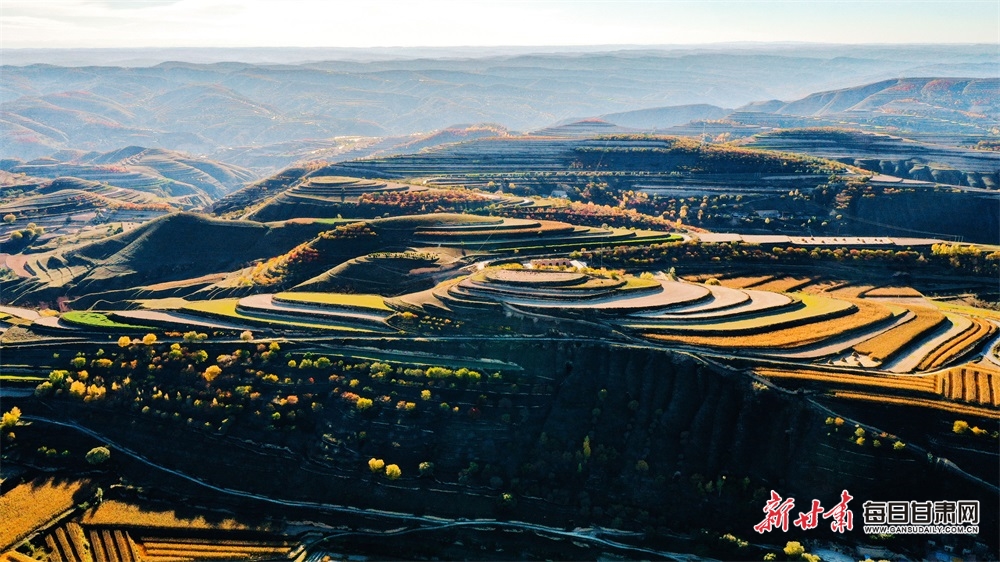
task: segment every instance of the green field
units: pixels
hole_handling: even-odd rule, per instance
[[[126,324],[114,321],[108,318],[105,314],[96,312],[84,311],[70,311],[62,315],[61,319],[67,323],[78,326],[89,328],[109,330],[152,330],[152,328],[146,326]]]

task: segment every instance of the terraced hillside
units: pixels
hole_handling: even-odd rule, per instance
[[[342,215],[359,218],[372,218],[390,214],[394,215],[421,214],[429,212],[460,212],[477,210],[490,206],[519,205],[525,203],[520,199],[464,190],[445,190],[385,181],[368,180],[350,177],[321,175],[322,169],[304,177],[301,181],[291,183],[289,187],[273,197],[251,207],[253,211],[245,215],[249,220],[266,221],[283,220],[299,217],[321,217],[330,218]]]
[[[397,310],[470,319],[485,312],[494,317],[498,313],[577,319],[590,329],[616,330],[651,341],[698,348],[723,355],[750,356],[805,363],[840,363],[874,371],[885,370],[898,373],[934,371],[981,353],[998,330],[991,321],[955,315],[946,316],[927,306],[904,306],[883,300],[838,296],[836,292],[790,293],[670,280],[664,276],[640,278],[570,270],[489,268],[441,283],[432,290],[402,296],[386,301]],[[756,286],[767,287],[767,278],[761,278]]]
[[[460,274],[444,271],[449,277],[432,288],[390,297],[357,293],[315,292],[315,283],[306,284],[295,291],[186,302],[181,307],[136,309],[78,318],[73,313],[21,322],[37,329],[66,336],[94,333],[137,334],[149,329],[179,332],[211,330],[218,334],[254,333],[260,336],[334,334],[346,337],[453,335],[489,337],[499,334],[571,334],[577,337],[600,338],[632,346],[680,349],[738,365],[752,365],[760,375],[783,384],[814,386],[830,396],[858,401],[875,400],[874,396],[988,418],[999,418],[996,367],[990,366],[997,343],[998,324],[986,318],[936,310],[932,305],[897,302],[866,286],[854,291],[808,279],[791,279],[785,282],[766,277],[743,281],[759,288],[682,281],[661,274],[636,276],[589,268],[565,259],[539,259],[493,266],[481,262]],[[808,292],[778,292],[798,287],[816,287]],[[872,298],[856,296],[870,291]]]
[[[734,111],[726,119],[741,125],[783,129],[811,127],[846,127],[874,132],[890,131],[922,141],[953,146],[975,145],[980,140],[988,137],[999,110],[994,93],[999,85],[996,78],[927,78],[899,78],[842,89],[816,93],[791,102],[775,100],[751,103]]]
[[[24,162],[16,160],[4,160],[4,170],[43,178],[74,177],[107,185],[144,192],[168,199],[173,204],[184,208],[200,207],[242,186],[256,177],[252,172],[239,167],[164,149],[131,146],[103,153],[64,150],[47,157]]]
[[[748,140],[747,146],[787,152],[806,154],[836,160],[881,174],[926,182],[1000,190],[1000,154],[988,151],[938,145],[911,140],[896,136],[830,128],[816,128],[780,131],[756,135]]]
[[[351,284],[369,275],[362,270],[386,266],[399,272],[400,278],[381,278],[374,283],[393,295],[412,287],[406,283],[433,284],[450,270],[468,263],[474,255],[567,252],[583,248],[632,246],[679,240],[679,235],[655,231],[574,226],[568,223],[455,214],[418,215],[369,220],[297,220],[267,224],[250,221],[229,221],[182,213],[169,215],[128,232],[86,245],[6,257],[15,278],[5,284],[5,300],[15,302],[33,298],[67,297],[76,301],[75,307],[89,308],[99,301],[118,309],[128,300],[190,296],[197,300],[224,297],[232,298],[256,292],[290,289],[304,283],[302,289],[338,287],[344,280]]]
[[[150,221],[135,229],[90,243],[67,247],[56,247],[47,251],[6,257],[6,263],[17,278],[5,281],[5,300],[12,301],[32,295],[77,296],[200,278],[210,274],[224,273],[258,259],[265,259],[313,237],[330,226],[305,222],[269,226],[252,222],[224,221],[186,213],[175,213]]]
[[[65,177],[52,180],[34,179],[31,186],[0,202],[0,215],[13,217],[13,221],[0,223],[0,239],[7,253],[16,253],[30,246],[37,251],[56,241],[65,246],[70,239],[75,242],[107,236],[104,231],[140,224],[169,212],[177,210],[177,206],[166,199],[150,193],[107,185],[77,178]],[[30,223],[42,229],[38,236],[24,231]]]
[[[768,176],[794,176],[769,178],[783,185],[793,185],[792,179],[813,181],[843,167],[827,161],[734,148],[707,146],[683,138],[618,135],[590,136],[585,137],[565,136],[561,137],[531,136],[481,139],[424,151],[417,154],[342,162],[335,167],[340,173],[402,178],[421,177],[439,178],[437,183],[462,182],[468,185],[484,186],[489,182],[502,180],[518,183],[529,181],[531,175],[561,172],[624,173],[628,174],[642,172],[644,184],[670,179],[674,183],[721,175],[739,184],[741,180],[767,184]]]

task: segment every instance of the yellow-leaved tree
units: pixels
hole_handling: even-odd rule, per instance
[[[391,480],[395,480],[399,478],[402,473],[400,468],[395,464],[391,464],[385,467],[385,472],[386,476]]]

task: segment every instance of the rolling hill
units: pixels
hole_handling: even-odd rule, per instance
[[[246,169],[169,150],[131,146],[103,153],[63,150],[46,157],[25,162],[9,158],[3,162],[4,171],[42,178],[75,177],[105,185],[145,192],[169,200],[172,204],[186,208],[203,206],[255,179],[255,175]]]
[[[619,125],[643,131],[661,131],[670,127],[681,125],[694,121],[715,120],[721,119],[730,114],[730,110],[707,104],[691,104],[693,105],[674,106],[646,109],[601,115],[600,119]]]

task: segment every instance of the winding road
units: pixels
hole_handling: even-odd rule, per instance
[[[278,499],[214,485],[182,472],[159,465],[139,453],[118,444],[100,433],[78,424],[60,421],[38,416],[22,416],[22,420],[59,426],[72,429],[101,441],[112,447],[117,454],[123,454],[157,470],[170,474],[215,492],[286,507],[314,509],[321,512],[359,515],[367,517],[397,520],[418,525],[418,527],[381,532],[375,531],[351,531],[350,534],[365,534],[388,536],[433,530],[437,531],[451,528],[470,527],[487,527],[515,529],[534,532],[544,535],[582,541],[621,551],[627,551],[679,562],[693,562],[707,559],[703,557],[681,553],[659,551],[616,541],[606,537],[637,537],[638,533],[599,528],[579,528],[571,530],[518,521],[502,521],[491,519],[466,520],[462,519],[448,519],[430,516],[420,516],[388,511],[303,501]],[[342,533],[331,533],[328,538],[333,538]]]

